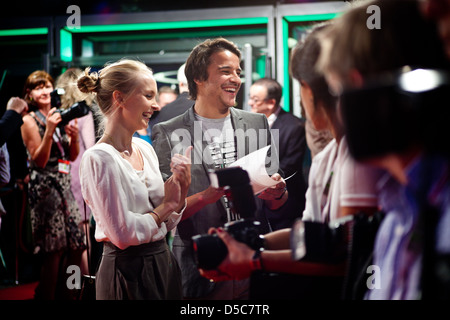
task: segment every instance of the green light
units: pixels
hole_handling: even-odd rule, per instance
[[[153,22],[151,23],[123,24],[95,25],[83,25],[78,29],[73,29],[66,27],[60,30],[61,60],[68,62],[73,60],[72,39],[72,34],[77,33],[115,32],[134,31],[154,30],[180,29],[195,28],[218,27],[228,26],[251,25],[264,24],[268,23],[268,17],[254,17],[252,18],[228,19],[202,20],[186,21]]]
[[[283,46],[284,77],[283,92],[283,106],[282,106],[285,111],[289,112],[290,108],[290,88],[289,60],[290,60],[288,43],[289,33],[289,23],[302,22],[317,21],[321,21],[330,20],[336,18],[343,13],[337,12],[339,13],[316,14],[310,15],[284,16],[282,22]]]
[[[340,15],[342,13],[329,13],[327,14],[316,14],[310,15],[290,16],[284,16],[284,19],[288,22],[296,22],[317,21],[321,21],[333,19]]]
[[[72,34],[69,32],[61,28],[60,33],[60,50],[61,60],[67,62],[73,61],[72,60],[73,53],[72,50]]]
[[[285,69],[283,76],[284,77],[283,82],[284,80],[283,91],[283,103],[282,107],[284,111],[289,112],[290,108],[289,82],[290,80],[289,67],[289,49],[288,44],[289,28],[288,23],[284,18],[282,21],[283,44],[283,57]]]
[[[111,32],[139,31],[152,30],[184,29],[193,28],[199,28],[233,26],[249,25],[268,24],[268,17],[254,17],[252,18],[226,19],[203,20],[185,21],[153,22],[149,23],[123,24],[95,25],[83,25],[78,29],[74,29],[66,27],[60,30],[61,60],[68,62],[73,60],[72,39],[72,34],[77,33],[88,33]]]
[[[194,30],[190,31],[180,30],[176,32],[153,33],[137,34],[120,34],[115,33],[112,35],[107,35],[103,34],[95,35],[89,34],[89,40],[96,42],[114,41],[133,40],[141,41],[142,40],[172,39],[183,38],[213,37],[218,35],[218,31],[210,30]],[[253,34],[267,34],[267,28],[246,28],[242,29],[220,30],[220,35],[225,37],[228,36],[242,35]]]
[[[260,78],[264,78],[266,74],[266,56],[264,55],[260,55],[256,60],[256,71],[259,75]]]
[[[129,31],[159,30],[175,29],[194,28],[216,27],[245,25],[266,24],[268,23],[268,17],[254,17],[252,18],[228,19],[202,20],[186,21],[153,22],[151,23],[125,24],[97,25],[82,26],[78,29],[68,29],[66,26],[64,29],[74,33],[110,32]]]
[[[16,29],[0,30],[0,36],[19,36],[38,35],[44,35],[48,34],[48,28],[44,27],[40,28],[36,28]]]

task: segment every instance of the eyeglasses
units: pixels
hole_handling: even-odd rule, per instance
[[[249,97],[249,101],[252,101],[256,104],[258,104],[262,103],[267,100],[267,98],[263,99],[258,99],[253,97]]]

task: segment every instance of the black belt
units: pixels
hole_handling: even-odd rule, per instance
[[[104,242],[103,251],[103,256],[142,256],[151,255],[164,252],[164,251],[168,250],[168,246],[165,238],[160,240],[156,241],[133,246],[130,246],[125,249],[121,249],[116,246],[110,242]]]

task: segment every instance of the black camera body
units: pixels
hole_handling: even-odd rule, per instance
[[[295,222],[291,231],[291,247],[294,260],[300,260],[309,262],[333,264],[343,262],[347,256],[350,231],[354,223],[353,216],[347,216],[331,223],[327,223],[308,221],[304,221],[299,219]]]
[[[216,269],[226,257],[228,253],[228,249],[221,239],[215,234],[210,235],[197,235],[192,237],[195,261],[198,267],[207,270]],[[243,219],[225,224],[224,229],[226,231],[238,241],[246,244],[254,250],[259,250],[264,247],[264,239],[261,234],[260,227],[260,222],[253,220],[245,220]]]
[[[54,112],[60,112],[62,120],[58,125],[59,127],[63,127],[68,124],[71,120],[85,116],[89,113],[90,109],[85,101],[80,101],[75,103],[70,107],[66,109],[60,109],[61,105],[61,96],[65,93],[64,89],[58,88],[51,92],[51,103],[52,107],[59,108]]]
[[[90,109],[86,102],[84,101],[74,103],[70,108],[62,110],[58,109],[54,112],[59,112],[61,115],[62,121],[57,125],[61,127],[62,127],[68,124],[71,120],[82,117],[88,114],[90,110]]]
[[[300,219],[296,220],[291,230],[291,234],[290,243],[293,260],[298,261],[334,265],[345,264],[346,271],[341,283],[338,284],[339,288],[338,295],[339,299],[352,300],[362,300],[367,290],[367,282],[373,274],[367,272],[368,268],[373,262],[373,255],[374,245],[377,233],[385,215],[384,211],[377,211],[372,215],[368,215],[362,211],[353,215],[344,216],[329,223],[323,222],[303,221]],[[328,285],[330,276],[326,276],[326,282]],[[320,292],[320,297],[324,294]]]
[[[224,230],[228,232],[233,238],[240,242],[244,243],[255,250],[261,250],[264,246],[264,237],[261,235],[262,231],[261,223],[254,218],[256,207],[253,191],[247,172],[241,168],[237,167],[233,167],[210,171],[209,176],[212,187],[225,187],[225,192],[230,204],[231,210],[245,219],[230,222],[224,225]],[[226,246],[220,238],[215,234],[210,235],[197,235],[192,237],[192,242],[194,255],[194,259],[198,267],[207,270],[216,269],[228,254],[228,250]]]
[[[450,154],[446,130],[450,113],[447,102],[450,90],[450,75],[447,71],[431,69],[410,69],[369,77],[362,88],[347,90],[341,95],[340,102],[341,115],[346,129],[346,134],[349,151],[356,160],[362,161],[391,153],[403,152],[413,145],[421,144],[428,150],[442,152]]]
[[[51,106],[59,109],[60,108],[62,104],[61,100],[61,96],[65,94],[65,90],[62,88],[56,88],[50,93],[51,101]]]
[[[341,263],[347,260],[350,252],[354,261],[358,256],[363,258],[365,262],[372,251],[376,234],[380,224],[384,217],[384,211],[377,211],[374,215],[368,215],[363,212],[352,215],[345,216],[328,223],[321,222],[305,221],[298,219],[295,221],[291,231],[290,240],[293,260],[332,264]]]

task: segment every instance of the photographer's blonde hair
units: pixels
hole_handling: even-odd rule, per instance
[[[77,81],[79,77],[83,74],[82,70],[78,68],[69,68],[62,74],[57,78],[56,84],[56,88],[60,88],[64,89],[65,93],[61,97],[61,109],[66,109],[70,107],[77,102],[84,101],[90,106],[94,103],[95,98],[93,94],[84,93],[79,90],[77,85]]]

